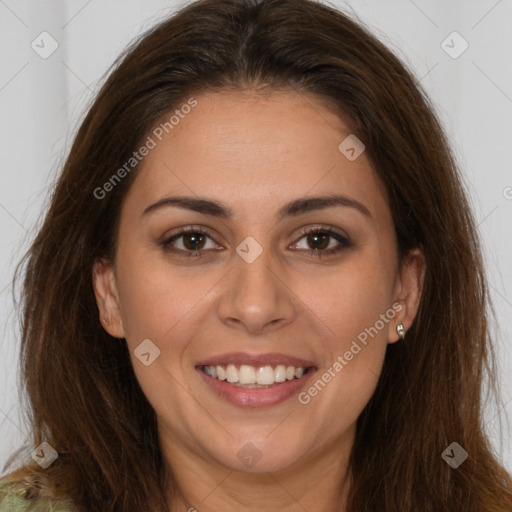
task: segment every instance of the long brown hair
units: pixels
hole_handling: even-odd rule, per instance
[[[24,471],[39,476],[43,494],[71,498],[79,510],[130,511],[138,510],[167,511],[164,487],[173,477],[165,474],[154,414],[135,377],[125,342],[111,338],[100,325],[91,280],[93,263],[102,256],[114,257],[120,207],[137,171],[135,167],[104,194],[97,191],[128,161],[160,120],[193,96],[213,90],[294,90],[297,94],[312,93],[336,109],[366,146],[366,152],[386,189],[402,257],[413,248],[421,248],[427,262],[424,287],[418,315],[404,342],[388,346],[383,370],[376,391],[359,418],[350,462],[353,478],[347,510],[357,512],[453,512],[510,512],[512,508],[512,480],[495,455],[484,432],[481,392],[486,375],[496,394],[498,390],[488,323],[489,298],[476,229],[453,154],[431,103],[410,71],[362,25],[337,10],[310,0],[201,0],[185,7],[140,37],[117,61],[80,127],[54,191],[44,222],[23,263],[21,373],[29,404],[33,447],[46,440],[60,455],[46,470],[26,463]],[[455,470],[440,455],[455,440],[468,454],[468,458]]]

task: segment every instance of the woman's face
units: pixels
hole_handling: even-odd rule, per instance
[[[356,420],[374,392],[380,374],[387,344],[399,340],[395,327],[401,322],[409,329],[417,310],[423,263],[420,253],[412,253],[399,272],[393,222],[385,194],[361,146],[350,135],[350,130],[313,95],[281,91],[268,96],[239,92],[210,93],[195,97],[197,104],[170,129],[150,133],[154,142],[123,204],[115,262],[104,261],[96,265],[94,283],[101,316],[111,323],[105,327],[111,335],[126,339],[138,381],[157,415],[162,448],[171,460],[190,460],[240,471],[264,472],[299,467],[321,456],[338,458],[352,446]]]

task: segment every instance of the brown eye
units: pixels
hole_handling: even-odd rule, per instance
[[[323,233],[318,233],[309,233],[307,236],[307,242],[312,248],[316,250],[325,249],[328,247],[331,236]]]
[[[174,253],[186,257],[202,257],[205,250],[218,249],[218,245],[213,240],[207,233],[197,228],[187,228],[167,238],[160,243],[164,251]],[[207,246],[209,239],[211,243],[210,247]]]
[[[302,232],[302,236],[300,240],[305,239],[305,247],[302,248],[311,254],[311,256],[318,257],[335,254],[344,249],[353,246],[347,237],[329,228],[314,228],[312,229],[307,229]],[[292,245],[295,250],[297,248],[302,249],[299,245],[299,241]]]
[[[185,235],[182,235],[183,239],[183,244],[187,249],[192,250],[198,250],[203,249],[205,242],[206,237],[201,233],[189,233]]]

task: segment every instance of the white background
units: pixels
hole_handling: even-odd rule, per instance
[[[0,226],[1,232],[0,261],[0,474],[7,458],[23,441],[27,431],[18,397],[18,332],[11,291],[11,284],[14,267],[34,235],[43,210],[49,189],[64,158],[78,124],[109,66],[129,41],[183,3],[169,0],[0,0]],[[512,355],[510,345],[512,333],[512,244],[511,237],[512,203],[512,29],[512,0],[427,0],[362,0],[343,2],[333,0],[332,4],[362,20],[411,67],[433,100],[454,147],[467,184],[483,240],[488,274],[497,315],[499,377],[502,381],[502,415],[512,413]],[[496,407],[490,406],[486,413],[486,422],[494,447],[512,472],[511,430],[505,415],[501,441]],[[469,44],[468,49],[454,60],[440,45],[453,31],[458,31]],[[42,59],[31,47],[32,40],[38,42],[42,31],[50,33],[60,46],[48,59]],[[447,40],[455,49],[461,48],[459,42]]]

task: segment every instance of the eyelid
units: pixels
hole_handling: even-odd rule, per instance
[[[338,252],[344,249],[352,247],[352,243],[347,235],[331,225],[320,224],[301,228],[298,238],[295,238],[291,245],[297,244],[301,239],[310,234],[315,233],[321,233],[337,240],[338,245],[333,248],[320,250],[310,249],[300,249],[299,252],[308,253],[313,257],[318,257],[330,255]],[[212,249],[199,249],[195,251],[191,250],[185,251],[186,250],[172,248],[172,242],[190,233],[195,233],[204,235],[214,242],[215,244],[220,245],[210,233],[208,228],[200,225],[190,225],[179,228],[173,233],[164,237],[159,243],[165,251],[177,254],[186,258],[193,257],[202,257],[204,254],[212,251]]]
[[[189,225],[177,228],[171,232],[166,232],[166,234],[161,237],[160,243],[167,243],[171,240],[190,233],[198,233],[206,235],[213,240],[214,236],[210,232],[209,228],[201,225],[197,225]]]
[[[321,225],[315,224],[315,225],[303,227],[300,231],[300,235],[301,237],[308,234],[318,232],[324,233],[328,233],[334,235],[347,241],[349,241],[349,237],[347,234],[335,227],[330,225],[322,224]]]

